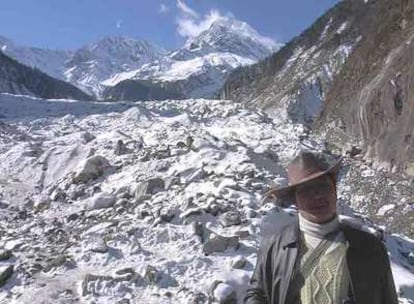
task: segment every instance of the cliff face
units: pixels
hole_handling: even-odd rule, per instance
[[[376,164],[389,170],[399,170],[414,175],[413,125],[414,127],[413,98],[414,90],[413,86],[414,68],[412,57],[414,53],[414,1],[403,0],[385,1],[375,1],[371,4],[372,18],[365,36],[349,57],[346,64],[341,70],[326,97],[326,104],[316,126],[320,130],[324,130],[333,140],[337,140],[338,129],[355,139],[365,153],[366,158],[373,158]]]
[[[366,159],[372,159],[375,165],[390,170],[399,170],[414,176],[414,160],[413,135],[414,118],[413,109],[413,79],[414,73],[412,57],[414,49],[414,23],[413,19],[414,1],[408,0],[371,0],[367,1],[355,0],[343,0],[321,17],[308,29],[287,44],[277,53],[253,66],[236,70],[230,76],[221,92],[221,97],[230,99],[263,109],[275,116],[285,115],[289,119],[303,123],[326,135],[329,142],[340,148],[350,144],[358,145]]]

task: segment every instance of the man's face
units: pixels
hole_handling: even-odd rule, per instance
[[[308,220],[319,224],[327,222],[335,216],[336,212],[336,191],[334,181],[330,176],[325,175],[302,185],[297,186],[295,193],[296,204],[301,215]]]

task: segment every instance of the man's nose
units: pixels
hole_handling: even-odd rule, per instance
[[[324,197],[325,196],[325,192],[322,188],[318,187],[315,187],[312,192],[312,196],[317,199],[320,198]]]

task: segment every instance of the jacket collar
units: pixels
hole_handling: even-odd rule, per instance
[[[297,245],[299,238],[299,223],[298,219],[295,219],[292,223],[285,228],[283,232],[284,233],[284,237],[281,244],[283,249],[287,248],[288,247],[297,247]]]

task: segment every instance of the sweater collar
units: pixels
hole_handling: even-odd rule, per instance
[[[339,229],[339,221],[338,216],[336,216],[330,221],[326,223],[322,224],[318,224],[310,221],[306,219],[299,213],[299,228],[303,233],[311,236],[314,237],[322,239],[327,235],[334,231]]]

